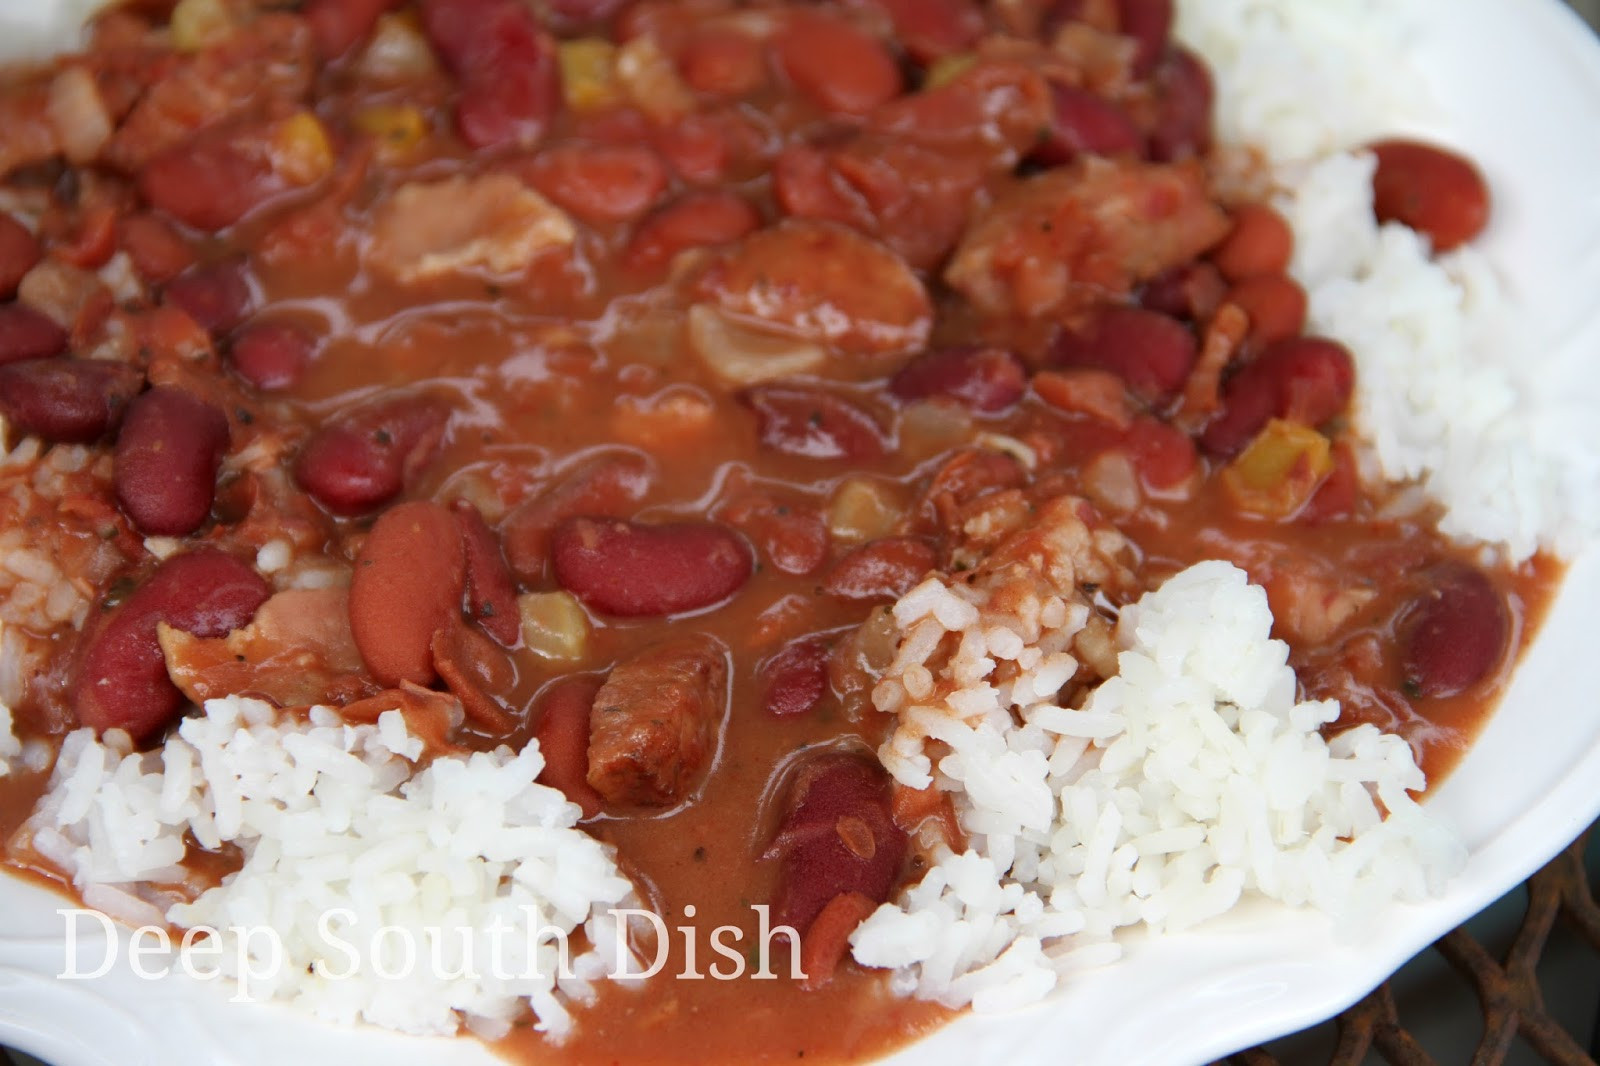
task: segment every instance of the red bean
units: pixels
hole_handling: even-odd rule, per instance
[[[293,468],[297,482],[314,498],[334,514],[353,515],[373,510],[399,495],[411,478],[432,459],[443,439],[451,411],[444,402],[432,396],[406,396],[350,412],[310,437]]]
[[[263,125],[227,126],[203,132],[150,161],[140,173],[138,183],[140,193],[150,205],[185,224],[201,230],[216,231],[232,225],[257,206],[290,187],[286,179],[274,170],[269,153],[261,151],[261,141],[271,135]]]
[[[867,543],[846,554],[831,570],[823,585],[823,591],[830,595],[851,600],[884,600],[897,598],[910,590],[937,565],[937,552],[925,542],[912,537],[888,537]]]
[[[535,143],[542,137],[557,109],[561,91],[553,41],[541,31],[531,11],[516,0],[426,0],[421,9],[424,30],[446,65],[461,81],[462,89],[456,107],[456,124],[463,139],[473,149]]]
[[[665,265],[684,249],[731,243],[760,227],[761,216],[749,201],[735,193],[722,191],[707,191],[688,194],[644,219],[637,228],[625,254],[626,263],[635,270],[653,270]]]
[[[1354,363],[1347,349],[1333,340],[1311,337],[1296,337],[1273,344],[1225,381],[1221,393],[1222,412],[1206,427],[1199,439],[1203,448],[1215,455],[1230,456],[1242,449],[1271,418],[1283,418],[1317,426],[1345,409],[1354,387]]]
[[[1228,294],[1228,285],[1216,267],[1207,262],[1194,262],[1170,270],[1147,283],[1140,295],[1140,304],[1147,309],[1194,323],[1207,322]]]
[[[1204,154],[1211,145],[1214,90],[1210,72],[1202,61],[1184,48],[1171,48],[1154,73],[1157,96],[1156,116],[1149,134],[1150,157],[1157,162],[1170,162]]]
[[[183,704],[183,696],[169,678],[156,629],[160,622],[203,638],[219,638],[248,623],[271,592],[268,584],[247,564],[215,550],[203,548],[167,559],[124,602],[92,625],[76,664],[72,703],[79,723],[101,732],[118,727],[142,743],[168,724]]]
[[[1248,336],[1251,346],[1257,349],[1269,344],[1297,336],[1304,329],[1308,308],[1308,299],[1304,289],[1293,279],[1283,274],[1269,274],[1244,279],[1227,292],[1226,301],[1237,306],[1247,314],[1250,324]]]
[[[126,405],[143,385],[143,373],[129,365],[96,360],[46,358],[22,361],[0,366],[0,411],[17,431],[54,443],[89,443],[100,439],[117,424]]]
[[[985,27],[982,10],[974,0],[876,0],[876,5],[888,14],[893,24],[896,37],[913,60],[925,65],[942,57],[966,51],[983,34]]]
[[[825,111],[862,116],[899,95],[902,87],[900,70],[893,56],[879,39],[840,19],[808,11],[797,11],[773,41],[778,66],[801,93]]]
[[[1166,315],[1136,307],[1109,306],[1101,309],[1080,331],[1062,333],[1053,347],[1052,362],[1056,366],[1104,369],[1120,376],[1135,395],[1148,403],[1161,403],[1171,398],[1182,387],[1197,357],[1197,345],[1192,331],[1182,323]]]
[[[601,681],[595,677],[569,676],[557,680],[540,696],[538,723],[533,731],[546,765],[537,778],[540,782],[561,791],[567,799],[580,807],[585,818],[593,817],[603,809],[603,799],[587,781],[591,706]]]
[[[1148,416],[1140,416],[1130,427],[1127,442],[1140,475],[1147,486],[1157,491],[1173,489],[1187,481],[1196,469],[1197,454],[1194,442],[1188,435],[1167,423]]]
[[[1293,250],[1293,233],[1287,221],[1272,207],[1261,204],[1246,204],[1234,211],[1232,218],[1233,227],[1228,236],[1210,255],[1211,260],[1224,277],[1233,282],[1264,275],[1282,275],[1288,270]]]
[[[813,710],[829,692],[828,662],[830,649],[826,641],[816,638],[805,638],[788,644],[761,667],[759,674],[764,678],[763,709],[766,714],[780,718],[802,716]]]
[[[1445,149],[1422,143],[1398,139],[1379,142],[1370,146],[1378,161],[1373,180],[1375,215],[1380,222],[1399,221],[1429,238],[1435,252],[1447,252],[1475,238],[1487,225],[1490,209],[1490,193],[1482,174],[1470,160]]]
[[[316,345],[311,335],[299,327],[285,323],[264,322],[250,325],[233,338],[229,350],[229,359],[236,372],[251,385],[264,390],[276,390],[288,388],[298,380],[312,359]]]
[[[235,262],[227,261],[202,266],[176,278],[166,285],[162,295],[165,302],[183,311],[214,337],[222,336],[238,326],[248,314],[253,301],[251,289],[241,266]]]
[[[22,304],[0,305],[0,365],[28,360],[48,358],[64,352],[68,343],[68,334],[50,318]]]
[[[476,508],[466,500],[459,500],[452,506],[461,531],[465,553],[468,609],[471,617],[501,645],[510,648],[520,644],[521,628],[515,585],[497,540]]]
[[[686,42],[678,57],[678,62],[684,81],[697,92],[730,99],[744,96],[761,87],[767,80],[766,62],[761,44],[751,35],[733,27],[712,26],[700,30]]]
[[[578,517],[565,520],[552,531],[549,553],[556,581],[598,612],[621,617],[656,617],[709,608],[731,597],[751,577],[753,556],[746,542],[730,529],[714,523],[692,522],[649,525],[619,520]]]
[[[303,9],[303,16],[308,24],[319,55],[325,60],[342,56],[371,33],[380,15],[397,5],[396,0],[308,0]]]
[[[784,454],[814,459],[846,459],[856,461],[876,458],[885,452],[885,443],[877,422],[866,412],[852,403],[820,390],[786,386],[759,386],[746,391],[741,398],[757,414],[760,440],[763,445]]]
[[[541,152],[528,171],[532,183],[551,200],[586,222],[607,223],[634,219],[650,209],[667,186],[665,167],[653,149],[639,145],[577,145],[558,145]]]
[[[502,523],[501,533],[506,558],[515,576],[532,586],[543,580],[551,531],[562,520],[578,516],[623,517],[631,512],[649,491],[655,475],[650,461],[638,453],[622,452],[603,455],[585,463],[548,491],[514,509]]]
[[[217,472],[229,442],[228,418],[219,410],[178,387],[157,386],[132,400],[118,436],[114,454],[114,483],[119,504],[140,531],[148,535],[184,536],[194,531],[208,518],[215,495]]]
[[[1509,640],[1510,623],[1505,600],[1481,571],[1458,562],[1435,567],[1427,576],[1430,586],[1410,607],[1402,623],[1404,646],[1402,669],[1407,688],[1424,698],[1453,696],[1479,682],[1504,658]]]
[[[124,216],[118,223],[118,240],[123,250],[127,252],[139,276],[146,282],[153,285],[162,284],[177,276],[195,263],[194,253],[168,222],[153,214],[143,213]]]
[[[983,413],[997,413],[1012,407],[1027,389],[1027,369],[1020,359],[1008,350],[993,347],[959,346],[925,353],[906,365],[891,380],[889,387],[893,394],[904,400],[944,397],[956,400],[975,411]]]
[[[737,527],[754,542],[763,557],[783,573],[798,575],[814,572],[826,559],[829,543],[829,531],[815,508],[804,504],[787,504],[764,494],[753,493],[734,501],[717,516]]]
[[[1049,132],[1031,156],[1036,162],[1053,166],[1067,163],[1082,155],[1114,156],[1140,154],[1144,148],[1143,138],[1129,117],[1116,105],[1086,90],[1052,82],[1053,115]]]
[[[880,765],[841,751],[815,756],[795,772],[786,811],[766,857],[780,859],[782,866],[774,904],[774,922],[793,926],[803,935],[826,904],[840,893],[858,892],[875,902],[885,901],[898,875],[907,850],[907,835],[895,824],[890,811],[890,783]]]
[[[426,686],[436,680],[433,649],[434,635],[459,622],[466,577],[465,555],[459,525],[450,511],[432,501],[415,501],[398,505],[380,516],[363,544],[355,564],[350,587],[349,610],[352,637],[368,669],[381,684],[394,687],[404,681]]]
[[[0,299],[9,299],[14,296],[22,279],[38,262],[42,254],[38,241],[29,230],[9,214],[0,211]]]
[[[1169,39],[1174,18],[1174,0],[1118,0],[1119,23],[1122,34],[1133,38],[1136,43],[1133,71],[1136,77],[1142,78],[1148,76],[1164,53]]]

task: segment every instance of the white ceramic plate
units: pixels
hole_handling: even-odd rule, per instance
[[[1600,703],[1588,674],[1600,625],[1600,545],[1578,556],[1544,628],[1478,745],[1430,804],[1463,834],[1472,858],[1444,897],[1421,906],[1393,906],[1354,934],[1339,936],[1320,916],[1259,906],[1186,936],[1132,942],[1124,962],[1078,978],[1058,999],[1021,1014],[960,1020],[892,1060],[906,1065],[1073,1062],[1077,1066],[1189,1066],[1319,1021],[1357,1000],[1413,954],[1524,879],[1600,814]],[[1524,312],[1523,354],[1560,374],[1560,391],[1600,402],[1600,204],[1593,177],[1600,169],[1600,52],[1590,31],[1555,0],[1422,0],[1430,25],[1411,53],[1439,97],[1448,137],[1482,163],[1497,194],[1496,217],[1486,248]],[[495,1061],[471,1041],[417,1040],[374,1031],[333,1030],[281,1007],[228,1003],[226,988],[175,978],[152,983],[134,976],[123,953],[110,975],[90,982],[57,979],[65,964],[63,899],[23,882],[0,876],[0,1039],[63,1066],[276,1066],[284,1062],[457,1066]],[[98,939],[80,945],[80,969],[92,968],[106,948]]]

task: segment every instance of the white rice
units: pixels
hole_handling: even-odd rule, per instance
[[[21,756],[23,751],[22,745],[14,733],[13,715],[10,707],[0,702],[0,778],[12,772],[14,760]]]
[[[592,980],[613,968],[620,930],[609,910],[631,900],[634,886],[620,874],[610,850],[575,826],[581,812],[555,789],[534,782],[544,763],[537,747],[437,758],[418,768],[423,743],[408,733],[399,712],[387,712],[375,726],[343,724],[334,710],[316,707],[304,722],[253,699],[212,700],[157,751],[140,754],[115,730],[98,742],[87,728],[67,736],[47,792],[28,824],[34,849],[68,873],[88,904],[134,925],[151,923],[220,929],[221,958],[203,961],[249,983],[251,998],[282,998],[329,1020],[366,1022],[414,1033],[447,1034],[464,1026],[495,1037],[528,1008],[540,1029],[559,1039],[571,1029],[569,1005],[592,996]],[[185,833],[207,848],[233,844],[244,855],[241,869],[191,902],[170,903],[170,885],[184,881]],[[559,978],[556,938],[538,930],[585,935],[592,949],[571,948],[570,977]],[[405,969],[400,941],[418,949],[415,964]],[[324,933],[329,930],[358,953],[355,959]]]
[[[915,789],[932,780],[953,799],[967,850],[935,849],[930,872],[862,924],[851,938],[854,959],[865,965],[893,968],[898,990],[981,1011],[1010,1009],[1045,997],[1068,972],[1117,958],[1116,930],[1139,926],[1156,933],[1183,930],[1232,908],[1246,894],[1320,909],[1350,922],[1390,899],[1425,899],[1466,861],[1463,847],[1407,795],[1425,784],[1406,741],[1365,724],[1325,742],[1318,730],[1339,712],[1331,701],[1298,703],[1286,644],[1269,638],[1272,621],[1264,592],[1228,562],[1205,562],[1187,569],[1121,612],[1117,675],[1101,683],[1078,710],[1052,702],[1064,678],[1049,666],[1084,622],[1083,610],[1043,608],[1057,620],[1025,645],[985,634],[1027,632],[1027,619],[990,606],[977,583],[924,582],[894,608],[906,640],[879,689],[886,692],[921,671],[933,673],[932,693],[899,713],[900,724],[879,755],[896,780]],[[951,627],[951,599],[977,610]],[[924,738],[946,753],[931,767]],[[1073,593],[1058,585],[1061,606]]]
[[[1208,59],[1216,79],[1218,134],[1225,142],[1257,148],[1273,166],[1275,202],[1295,228],[1297,244],[1292,271],[1309,293],[1309,330],[1345,342],[1357,360],[1355,426],[1371,447],[1379,471],[1388,481],[1418,481],[1445,509],[1440,529],[1455,537],[1501,545],[1518,562],[1542,547],[1567,555],[1600,531],[1600,430],[1591,405],[1553,394],[1529,352],[1540,340],[1539,324],[1519,320],[1486,258],[1470,247],[1433,260],[1425,241],[1401,225],[1377,226],[1371,212],[1372,157],[1358,148],[1375,139],[1438,125],[1428,88],[1404,57],[1425,10],[1414,0],[1186,0],[1178,4],[1178,35]]]

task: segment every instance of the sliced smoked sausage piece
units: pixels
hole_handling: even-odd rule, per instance
[[[589,718],[588,783],[608,803],[622,806],[669,807],[686,798],[712,755],[727,698],[728,668],[727,652],[712,638],[699,634],[656,645],[615,666],[595,696]]]

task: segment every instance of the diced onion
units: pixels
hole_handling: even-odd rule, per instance
[[[387,14],[379,18],[373,33],[359,60],[360,71],[367,79],[383,82],[413,81],[429,76],[437,68],[433,52],[413,19],[403,14]]]
[[[180,52],[193,52],[198,51],[227,37],[233,32],[236,22],[228,0],[179,0],[171,13],[169,24],[173,46]]]
[[[890,535],[904,513],[890,486],[868,477],[853,476],[843,480],[835,491],[829,505],[828,522],[830,533],[837,540],[847,543],[859,543]]]
[[[688,314],[688,338],[691,349],[724,383],[742,387],[770,380],[807,373],[818,368],[827,359],[824,349],[815,344],[792,337],[761,331],[731,319],[709,305],[697,304],[690,308]]]
[[[523,638],[528,649],[545,658],[560,661],[578,661],[586,655],[590,629],[587,615],[576,599],[568,591],[525,593],[517,598]]]
[[[60,141],[64,155],[74,164],[83,164],[94,160],[113,132],[113,124],[92,74],[84,66],[72,65],[61,70],[51,82],[48,100],[48,115]]]

